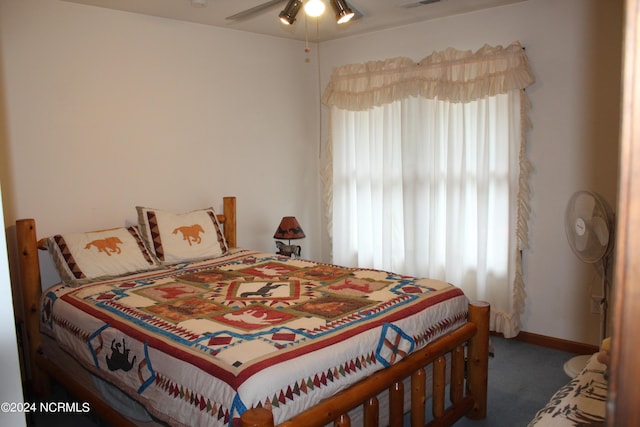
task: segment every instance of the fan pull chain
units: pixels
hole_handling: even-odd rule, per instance
[[[308,19],[305,13],[305,48],[304,50],[307,55],[307,63],[309,60],[308,55],[310,51],[308,40]]]
[[[306,54],[305,62],[310,62],[309,53],[310,53],[309,40],[308,18],[305,14],[304,23],[305,21],[305,48],[304,50]],[[315,18],[316,28],[316,43],[320,44],[319,43],[319,18],[317,17]]]

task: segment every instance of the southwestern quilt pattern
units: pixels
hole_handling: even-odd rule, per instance
[[[113,383],[144,405],[154,415],[172,425],[231,426],[248,407],[261,406],[271,407],[277,424],[378,370],[397,362],[410,353],[466,321],[467,299],[459,289],[441,281],[403,276],[381,271],[346,268],[252,251],[239,250],[210,261],[178,265],[128,277],[71,288],[59,285],[44,293],[42,303],[42,328],[69,352],[94,373]]]

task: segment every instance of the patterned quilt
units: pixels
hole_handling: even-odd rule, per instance
[[[397,362],[410,353],[465,322],[468,302],[461,290],[441,281],[403,276],[381,271],[341,267],[246,250],[238,250],[214,260],[178,265],[121,279],[89,284],[74,288],[58,285],[45,292],[42,301],[42,329],[92,372],[109,381],[144,405],[151,414],[172,425],[231,426],[246,409],[257,406],[272,407],[276,424],[283,421],[378,370]]]

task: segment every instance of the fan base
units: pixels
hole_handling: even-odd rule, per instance
[[[581,356],[576,356],[565,362],[564,366],[564,370],[567,375],[571,378],[575,378],[586,366],[588,362],[592,355],[579,355]]]

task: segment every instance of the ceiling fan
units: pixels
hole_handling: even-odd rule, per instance
[[[264,12],[272,7],[287,1],[285,8],[280,12],[279,17],[283,24],[288,25],[293,24],[300,9],[304,6],[305,13],[309,16],[320,16],[325,11],[325,4],[320,0],[271,0],[227,17],[226,20],[233,21],[238,21],[250,18]],[[338,24],[346,23],[352,19],[356,14],[352,8],[347,4],[345,0],[330,0],[331,5],[336,15],[336,19]]]

